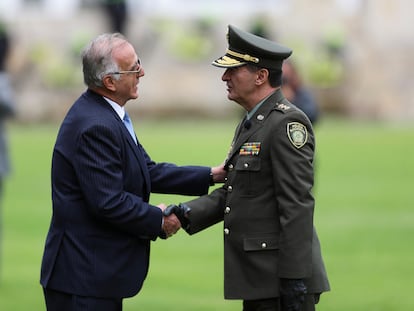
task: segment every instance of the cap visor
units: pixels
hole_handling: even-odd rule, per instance
[[[242,62],[234,58],[233,58],[226,55],[219,58],[212,62],[212,65],[219,67],[225,68],[238,67],[246,64],[246,62]]]

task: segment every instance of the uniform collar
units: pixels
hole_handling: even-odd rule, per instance
[[[246,119],[249,120],[250,120],[252,116],[256,113],[257,110],[261,107],[268,97],[270,97],[273,93],[271,94],[262,100],[249,112],[247,112]]]
[[[264,105],[267,103],[274,102],[278,102],[284,97],[282,93],[280,88],[279,88],[275,90],[275,91],[265,98],[258,104],[249,112],[247,114],[246,119],[248,120],[253,119],[254,115],[256,115],[258,112],[263,113],[267,115],[273,107],[270,105]],[[269,106],[267,110],[266,106]]]

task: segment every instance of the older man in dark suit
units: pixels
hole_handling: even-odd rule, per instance
[[[283,61],[292,53],[291,49],[229,25],[228,40],[229,46],[224,56],[214,61],[213,65],[226,69],[221,79],[227,84],[228,99],[236,102],[246,110],[246,116],[238,126],[225,163],[228,174],[225,185],[210,194],[183,204],[169,207],[164,214],[176,213],[188,233],[193,234],[224,220],[224,291],[226,299],[243,299],[243,311],[285,311],[314,310],[321,292],[330,290],[318,240],[313,226],[314,200],[312,189],[314,180],[313,165],[315,142],[311,123],[304,113],[286,99],[280,89],[282,73],[281,68]]]
[[[138,82],[144,75],[144,69],[132,45],[121,34],[104,34],[93,40],[83,52],[83,74],[88,90],[78,98],[65,117],[58,134],[52,157],[52,192],[53,214],[44,252],[41,271],[41,280],[48,310],[70,311],[81,310],[112,311],[122,310],[122,298],[135,295],[140,289],[148,272],[150,242],[158,237],[169,237],[180,228],[180,223],[174,215],[166,217],[161,214],[166,205],[154,206],[149,203],[150,192],[191,195],[206,194],[211,182],[223,180],[225,172],[222,167],[177,166],[169,163],[154,163],[136,138],[124,107],[128,100],[138,98]]]

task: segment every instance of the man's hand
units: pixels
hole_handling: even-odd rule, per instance
[[[211,168],[211,170],[212,178],[214,183],[222,183],[224,182],[226,177],[227,177],[227,172],[224,168],[224,163],[223,163],[218,166],[214,167]]]
[[[176,216],[175,214],[171,213],[169,215],[165,215],[166,206],[165,204],[161,204],[157,206],[163,211],[163,221],[162,230],[165,235],[165,238],[168,238],[175,234],[181,227],[181,224],[179,220]]]
[[[183,229],[186,230],[188,229],[190,224],[187,215],[191,210],[191,208],[184,204],[180,203],[179,205],[169,205],[163,212],[164,216],[168,216],[172,214],[175,214],[179,220]]]
[[[282,310],[285,311],[301,311],[307,291],[306,287],[302,279],[280,279],[280,295]]]

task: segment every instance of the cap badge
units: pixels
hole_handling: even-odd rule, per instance
[[[308,135],[307,128],[302,124],[298,122],[292,122],[287,124],[287,135],[289,139],[294,146],[299,149],[305,145],[308,139]]]

